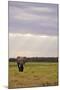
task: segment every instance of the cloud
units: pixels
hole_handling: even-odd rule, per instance
[[[27,33],[27,34],[15,33],[9,33],[9,37],[38,37],[45,38],[50,36],[42,35],[38,35]]]
[[[57,55],[58,46],[57,43],[57,36],[51,36],[41,35],[29,34],[31,33],[25,34],[18,33],[14,34],[16,33],[12,34],[14,33],[9,33],[9,57],[16,57],[17,55],[24,56],[30,56],[28,57],[32,56],[37,57],[35,56],[44,57],[56,57]]]
[[[47,7],[30,7],[30,9],[28,10],[30,10],[37,13],[37,12],[44,13],[48,13],[52,12],[52,9]]]
[[[45,57],[53,57],[58,56],[57,49],[58,51],[58,44],[57,46],[58,42],[57,44],[58,38],[57,39],[58,31],[58,5],[56,4],[49,4],[37,3],[33,3],[21,2],[9,1],[9,19],[8,24],[9,22],[8,26],[9,30],[9,57],[16,57],[17,55],[26,56],[32,56],[36,57],[35,56],[43,57],[47,56]]]
[[[18,20],[27,20],[25,21],[30,20],[48,20],[49,19],[50,21],[51,17],[53,21],[55,19],[53,17],[56,15],[52,15],[52,14],[54,11],[54,9],[46,7],[34,7],[36,6],[25,8],[25,9],[17,7],[10,6],[9,9],[10,13],[11,13],[10,17],[15,19]],[[45,15],[44,16],[44,14],[45,14]],[[55,18],[56,20],[56,17]],[[50,13],[51,13],[51,14],[50,14]]]
[[[26,9],[22,9],[15,7],[11,7],[9,9],[10,11],[10,15],[9,16],[13,19],[15,19],[19,21],[20,20],[24,20],[22,21],[27,20],[25,21],[30,20],[30,21],[33,20],[31,21],[35,20],[33,21],[38,20],[46,20],[50,19],[50,16],[49,16],[44,15],[46,16],[42,15],[35,14],[35,13],[40,12],[41,13],[45,12],[49,12],[49,8],[43,8],[45,7],[40,8],[42,7],[36,8],[38,7],[29,8],[25,10]],[[32,12],[36,12],[34,13]],[[30,12],[29,13],[29,11],[30,11]]]
[[[36,34],[34,33],[40,34],[53,35],[57,35],[58,29],[57,31],[58,24],[57,26],[58,20],[58,7],[57,6],[59,5],[55,4],[57,5],[51,4],[44,4],[38,3],[40,4],[35,3],[31,4],[33,3],[24,3],[18,2],[20,3],[16,2],[9,2],[9,32],[12,32],[10,33],[14,32],[19,33],[17,32],[21,33],[25,32],[23,33],[31,33]]]

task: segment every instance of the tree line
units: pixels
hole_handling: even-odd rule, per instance
[[[26,62],[58,62],[58,57],[24,57],[23,61]],[[9,58],[9,62],[16,62],[17,60],[17,58]]]

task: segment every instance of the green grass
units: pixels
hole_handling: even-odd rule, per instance
[[[19,72],[18,69],[17,64],[14,62],[9,62],[9,88],[16,88],[25,87],[40,86],[49,86],[58,85],[58,63],[54,63],[50,62],[52,63],[46,63],[48,62],[42,63],[40,62],[38,63],[39,62],[35,63],[37,62],[25,63],[24,67],[24,71],[23,72]]]

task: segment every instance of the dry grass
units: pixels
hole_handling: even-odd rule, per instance
[[[42,86],[49,86],[58,85],[58,64],[56,63],[31,63],[33,62],[29,63],[26,63],[24,66],[24,71],[23,72],[19,72],[18,69],[17,64],[12,62],[13,63],[9,62],[9,88],[16,88],[27,87],[31,87],[36,86],[34,87],[39,86],[39,87]]]

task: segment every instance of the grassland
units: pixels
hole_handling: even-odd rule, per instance
[[[45,62],[46,63],[42,62],[44,63],[40,62],[31,62],[25,63],[24,67],[24,71],[23,72],[19,72],[18,69],[16,62],[9,62],[9,88],[18,88],[27,87],[31,87],[36,86],[34,87],[39,86],[37,87],[44,86],[51,86],[58,85],[58,66],[57,62],[55,63],[49,62],[51,63]]]

